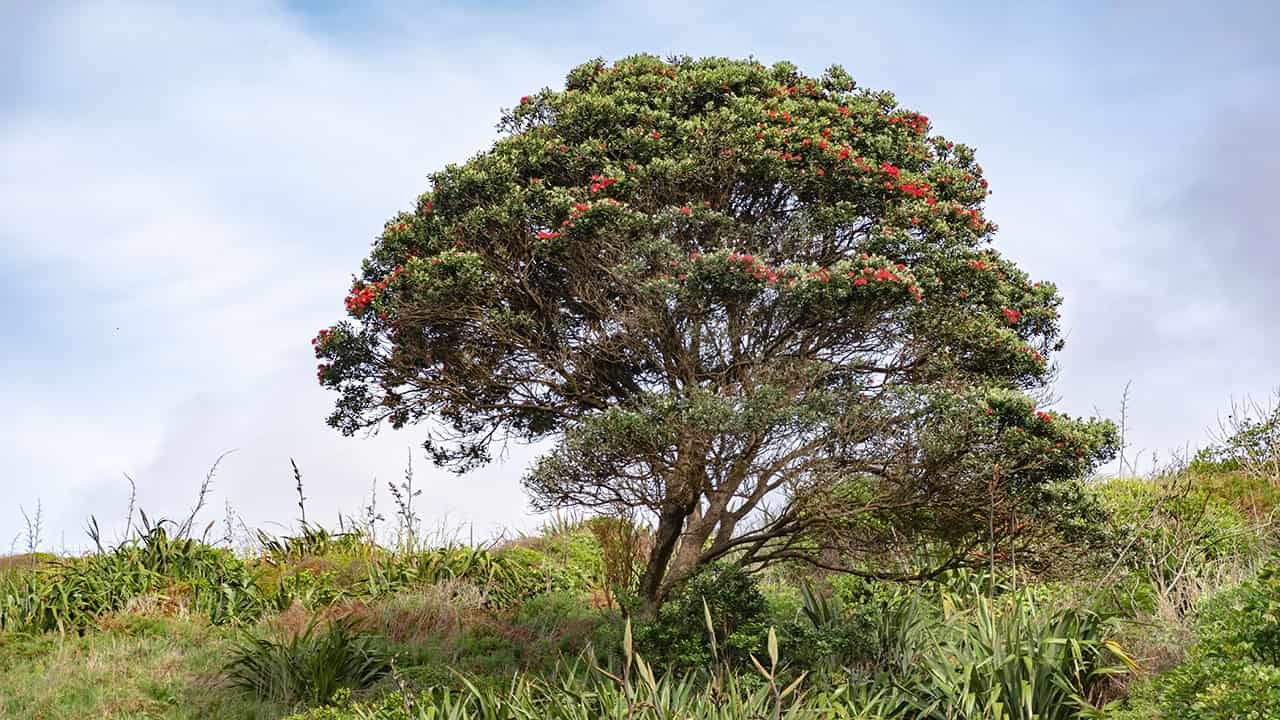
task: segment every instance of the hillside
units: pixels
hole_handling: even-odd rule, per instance
[[[751,576],[724,562],[686,582],[653,622],[629,619],[638,567],[649,538],[647,528],[616,518],[560,519],[535,535],[489,547],[429,546],[405,531],[416,519],[402,516],[398,527],[325,529],[309,525],[284,538],[261,534],[240,549],[201,542],[179,523],[142,519],[129,541],[78,557],[26,554],[0,559],[0,711],[11,718],[283,718],[549,717],[766,717],[953,718],[1188,718],[1280,717],[1280,567],[1272,560],[1277,483],[1230,462],[1202,461],[1155,477],[1095,480],[1081,490],[1101,512],[1102,524],[1074,539],[1046,533],[1018,555],[988,547],[972,563],[921,583],[881,581],[783,563]],[[374,542],[379,532],[399,542]],[[904,567],[924,560],[903,555]]]

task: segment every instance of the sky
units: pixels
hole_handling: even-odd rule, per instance
[[[411,457],[423,524],[440,532],[475,540],[537,528],[518,480],[538,448],[512,447],[503,461],[463,477],[437,470],[422,458],[420,429],[346,438],[324,424],[333,397],[315,383],[310,337],[342,316],[344,291],[383,222],[427,188],[426,174],[488,148],[501,110],[541,87],[559,87],[570,67],[598,56],[610,61],[637,52],[790,60],[811,74],[840,63],[864,87],[893,90],[903,105],[929,115],[937,132],[975,146],[993,191],[986,214],[1001,226],[995,247],[1062,291],[1067,342],[1054,388],[1058,410],[1117,418],[1128,382],[1128,457],[1144,469],[1204,443],[1233,398],[1268,396],[1280,383],[1280,314],[1275,292],[1280,250],[1275,208],[1280,172],[1280,3],[1264,2],[861,3],[851,2],[258,3],[63,3],[0,1],[0,407],[0,555],[27,546],[23,514],[43,510],[42,549],[82,549],[85,518],[95,515],[110,540],[123,530],[133,478],[137,504],[153,516],[184,517],[212,463],[225,452],[196,525],[220,537],[228,504],[246,526],[283,533],[298,516],[291,457],[303,475],[308,518],[332,524],[339,513],[357,514],[375,489],[379,512],[390,513],[387,482],[400,482]]]

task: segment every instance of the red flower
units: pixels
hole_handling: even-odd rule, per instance
[[[1020,318],[1022,313],[1016,310],[1004,308],[1003,313],[1010,324],[1017,324]]]
[[[520,98],[521,105],[522,104],[528,104],[530,99],[526,96]]]
[[[843,106],[837,109],[842,114],[847,115],[849,112],[848,108]]]
[[[688,216],[692,214],[692,212],[691,208],[687,207],[682,207],[681,209],[680,207],[680,212],[685,215]]]
[[[544,231],[538,231],[538,239],[553,239],[560,236],[560,232],[550,231],[552,232]]]
[[[661,133],[657,131],[653,131],[651,134],[651,138],[656,139],[660,139],[661,137]]]

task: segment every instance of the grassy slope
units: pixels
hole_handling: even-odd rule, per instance
[[[160,618],[124,614],[104,624],[106,628],[78,637],[0,635],[0,717],[39,720],[70,720],[74,718],[214,718],[249,719],[280,717],[288,709],[260,703],[220,685],[219,672],[232,638],[228,630],[213,627],[197,618]]]
[[[77,718],[280,718],[290,709],[256,701],[222,683],[220,670],[236,637],[236,630],[211,626],[198,615],[164,615],[142,604],[104,618],[84,636],[0,634],[0,718],[66,719]],[[406,677],[427,682],[450,676],[446,665],[483,675],[497,674],[515,664],[537,672],[562,651],[571,652],[590,636],[599,614],[592,610],[584,595],[563,592],[535,598],[501,614],[466,612],[457,595],[432,599],[416,588],[405,600],[391,595],[380,600],[369,610],[371,626],[384,636],[397,639]],[[581,548],[563,538],[538,540],[553,547],[514,547],[507,550],[514,558],[527,554],[529,563],[555,557],[566,569],[598,563],[598,549],[588,542]],[[1255,520],[1276,506],[1275,498],[1248,486],[1243,492],[1229,475],[1201,479]],[[319,562],[327,570],[336,560],[307,557],[290,564],[305,566]],[[25,570],[31,558],[6,563],[0,558],[0,570]],[[434,628],[423,638],[395,637],[426,627]],[[1142,695],[1150,691],[1150,683],[1140,682],[1134,688]],[[596,575],[598,567],[583,568],[585,575]],[[1124,717],[1155,717],[1146,711]],[[1178,639],[1178,655],[1189,640]],[[1141,704],[1150,710],[1153,699]]]

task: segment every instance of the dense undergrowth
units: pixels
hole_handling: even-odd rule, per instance
[[[692,577],[651,622],[628,620],[635,556],[643,550],[643,533],[612,518],[560,522],[540,535],[489,547],[381,545],[366,531],[331,532],[310,524],[288,537],[258,536],[249,548],[213,547],[167,522],[146,523],[117,546],[76,557],[29,554],[0,561],[0,716],[17,718],[148,717],[311,718],[827,718],[1061,718],[1278,718],[1280,709],[1280,571],[1273,556],[1274,479],[1203,461],[1189,469],[1152,478],[1100,481],[1087,486],[1106,512],[1102,532],[1051,563],[1034,565],[1003,557],[921,583],[898,584],[783,565],[753,576],[726,562]]]

